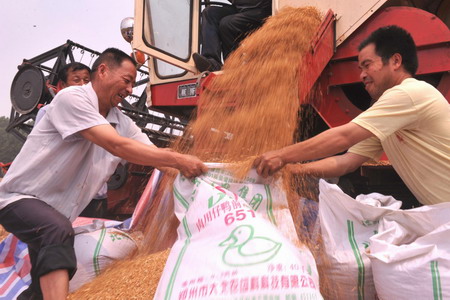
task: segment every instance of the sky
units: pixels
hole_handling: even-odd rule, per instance
[[[12,81],[18,70],[17,66],[21,64],[23,59],[29,59],[64,44],[68,39],[96,51],[100,52],[109,47],[115,47],[131,54],[131,46],[122,37],[120,30],[120,23],[125,17],[134,17],[134,0],[128,0],[2,0],[0,11],[0,116],[9,117],[11,109],[10,92]],[[86,64],[90,64],[90,58],[86,54],[81,61]],[[74,56],[81,58],[81,54],[75,51]]]

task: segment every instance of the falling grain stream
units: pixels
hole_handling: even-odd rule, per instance
[[[201,94],[197,118],[190,123],[183,137],[173,143],[172,148],[177,151],[198,156],[202,161],[230,163],[232,171],[239,177],[248,172],[255,157],[267,151],[276,149],[292,144],[302,122],[299,118],[299,111],[307,96],[300,90],[302,79],[308,73],[308,66],[302,65],[302,58],[311,48],[311,41],[316,33],[322,17],[318,10],[312,7],[303,8],[285,8],[272,17],[268,18],[263,27],[249,35],[229,57],[223,66],[223,74],[215,77]],[[176,175],[176,172],[166,172],[164,176],[150,208],[138,230],[143,232],[144,236],[140,250],[128,259],[115,263],[102,274],[70,296],[69,299],[152,299],[157,285],[171,246],[175,242],[178,223],[173,211],[173,200],[171,196],[171,185]],[[285,167],[281,174],[288,197],[289,205],[300,237],[304,243],[309,244],[302,236],[300,197],[314,198],[308,188],[308,180],[299,176],[293,177]],[[330,292],[323,273],[321,276],[321,290],[325,297]],[[309,245],[314,255],[320,255],[320,250],[316,244]]]

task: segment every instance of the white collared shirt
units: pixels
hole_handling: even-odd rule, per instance
[[[78,132],[99,125],[110,124],[114,126],[119,135],[130,138],[149,145],[152,144],[131,119],[126,116],[117,108],[112,108],[106,119],[99,113],[98,98],[90,83],[83,86],[73,86],[60,91],[48,107],[46,113],[40,122],[34,127],[27,140],[0,184],[0,209],[13,202],[25,198],[37,198],[52,206],[72,221],[76,218],[87,205],[105,182],[113,173],[121,159],[82,137]]]

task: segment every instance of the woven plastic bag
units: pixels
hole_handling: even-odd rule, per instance
[[[223,169],[210,170],[207,176],[199,177],[192,181],[180,176],[174,182],[175,213],[180,221],[177,241],[173,246],[157,289],[155,299],[312,299],[322,299],[319,290],[318,275],[314,259],[307,248],[295,245],[274,226],[277,213],[272,211],[272,189],[262,183],[255,172],[240,183],[235,182]],[[227,189],[246,191],[246,200]]]
[[[74,244],[75,253],[77,258],[77,270],[74,276],[69,283],[69,291],[74,292],[83,285],[91,281],[103,271],[108,266],[115,261],[126,257],[137,248],[136,242],[128,234],[121,230],[113,228],[106,228],[103,221],[95,220],[93,224],[86,226],[75,228],[76,232]]]
[[[296,245],[298,245],[299,241],[292,216],[288,206],[287,197],[284,191],[281,187],[280,181],[266,180],[261,179],[254,169],[250,170],[246,177],[242,180],[236,180],[231,172],[226,169],[226,164],[216,163],[207,163],[209,170],[205,177],[210,181],[220,187],[236,195],[247,203],[250,208],[256,212],[260,213],[260,216],[274,225],[281,231],[283,235]]]
[[[372,236],[369,256],[371,260],[374,279],[379,298],[384,300],[393,299],[399,300],[406,299],[450,299],[450,203],[444,203],[436,205],[425,206],[405,211],[400,211],[388,214],[380,221],[379,234]]]
[[[376,295],[369,258],[365,256],[365,250],[370,244],[370,237],[378,232],[379,220],[386,214],[400,208],[402,203],[389,196],[374,193],[366,195],[360,195],[355,199],[345,194],[337,185],[328,183],[320,179],[319,186],[319,217],[325,257],[323,261],[317,262],[327,276],[327,280],[336,289],[329,295],[334,299],[345,299],[372,300],[376,299]]]

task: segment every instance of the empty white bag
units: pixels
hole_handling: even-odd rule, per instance
[[[439,300],[444,299],[450,299],[450,203],[443,203],[438,205],[426,206],[410,210],[394,212],[383,217],[380,223],[379,234],[371,236],[370,256],[374,279],[379,298],[385,300],[396,299],[394,300],[429,299]]]
[[[334,290],[329,295],[332,299],[345,300],[355,299],[360,300],[376,300],[376,295],[369,258],[364,255],[365,250],[370,244],[370,237],[378,232],[378,222],[384,215],[401,207],[401,201],[397,201],[392,197],[374,193],[367,195],[361,195],[354,199],[343,192],[337,185],[328,183],[320,179],[319,186],[319,217],[325,255],[325,259],[317,262],[326,274],[325,279]]]

